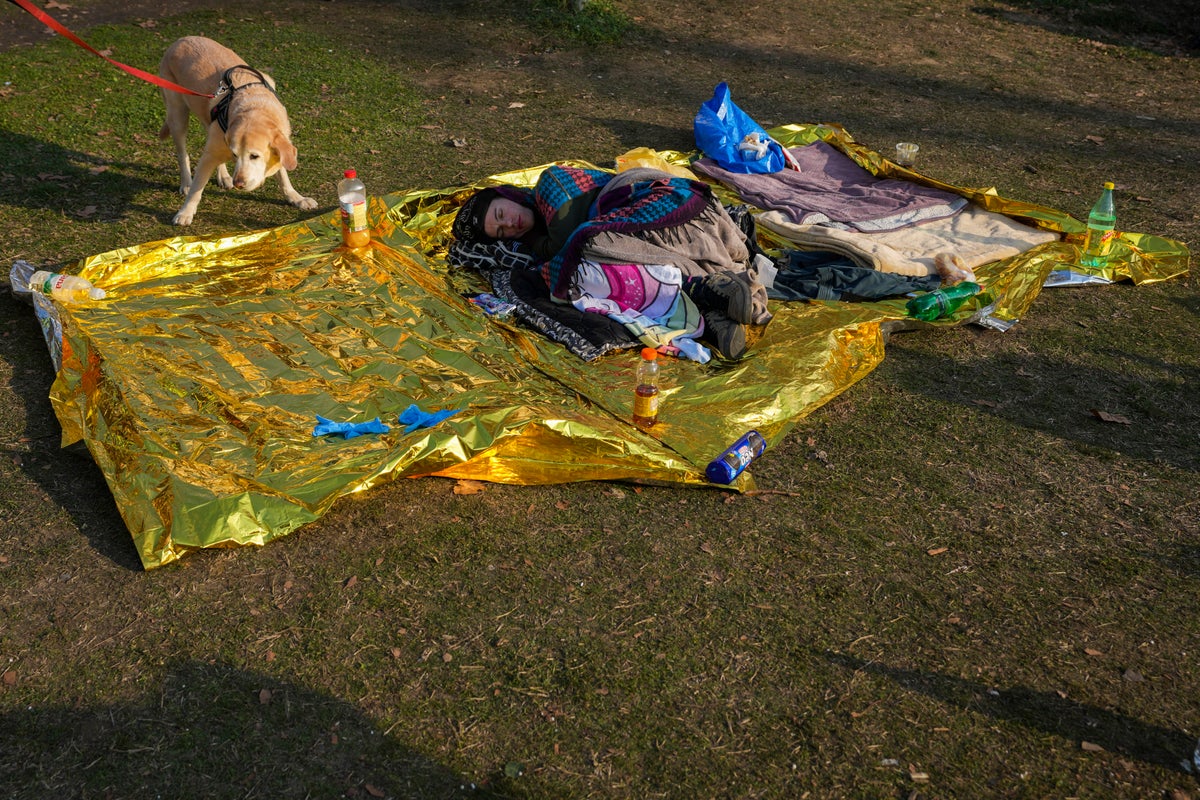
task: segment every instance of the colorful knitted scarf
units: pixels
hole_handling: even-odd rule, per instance
[[[590,212],[588,221],[576,228],[560,251],[542,266],[542,275],[554,296],[564,299],[587,242],[601,232],[628,233],[665,228],[685,223],[700,214],[707,206],[710,189],[701,182],[671,176],[664,173],[662,178],[618,185],[601,195]],[[552,220],[561,206],[572,199],[609,183],[616,176],[602,171],[562,166],[550,166],[542,173],[534,189],[534,199],[537,209],[544,219]]]

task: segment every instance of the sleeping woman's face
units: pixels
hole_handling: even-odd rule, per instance
[[[503,197],[498,197],[490,203],[484,219],[484,231],[488,236],[498,239],[518,239],[530,231],[534,225],[534,212],[530,208]]]

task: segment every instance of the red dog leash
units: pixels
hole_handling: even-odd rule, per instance
[[[176,92],[210,98],[215,95],[194,91],[139,69],[114,60],[93,48],[47,14],[27,0],[9,0],[14,4],[25,10],[52,30],[130,74],[156,85]]]

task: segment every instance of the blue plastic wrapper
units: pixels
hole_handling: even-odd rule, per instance
[[[729,172],[762,174],[782,171],[787,165],[787,159],[782,146],[768,135],[763,128],[733,102],[727,84],[723,81],[715,88],[713,98],[702,105],[694,119],[694,134],[697,146],[703,153]]]
[[[479,293],[468,298],[471,302],[480,308],[490,316],[502,319],[508,317],[516,308],[515,304],[505,301],[498,297],[490,293]]]

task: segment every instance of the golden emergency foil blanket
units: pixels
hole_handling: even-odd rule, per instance
[[[413,236],[387,221],[376,230],[373,246],[357,253],[338,249],[335,217],[263,233],[220,240],[172,240],[99,256],[83,264],[82,272],[109,289],[106,303],[66,309],[64,363],[52,393],[67,443],[83,438],[104,473],[146,568],[167,563],[195,549],[265,543],[321,516],[337,498],[398,477],[436,475],[529,484],[585,480],[616,480],[703,485],[703,466],[744,430],[755,426],[770,436],[868,372],[883,354],[878,326],[800,304],[771,323],[756,355],[724,371],[676,361],[665,370],[662,421],[650,436],[629,424],[635,357],[626,353],[588,364],[560,347],[512,326],[491,321],[461,297],[454,285],[478,283],[478,276],[448,274],[444,263],[424,260]],[[390,432],[348,439],[311,436],[317,415],[340,421],[384,420]],[[414,402],[423,410],[461,409],[434,428],[405,433],[396,416]],[[374,218],[388,219],[378,200]]]
[[[904,322],[903,298],[876,303],[773,303],[775,318],[760,334],[746,358],[735,364],[702,365],[672,359],[664,367],[660,422],[648,435],[630,423],[636,350],[587,362],[533,332],[488,318],[462,296],[488,288],[479,274],[449,268],[444,258],[452,214],[473,187],[399,193],[371,200],[372,244],[358,251],[342,250],[336,213],[268,231],[216,239],[177,238],[92,256],[73,269],[108,291],[100,303],[61,308],[64,331],[63,364],[50,393],[66,444],[83,440],[104,473],[146,568],[161,566],[197,549],[264,544],[322,516],[338,498],[396,478],[434,475],[523,484],[606,479],[702,487],[706,463],[747,430],[755,427],[774,445],[802,418],[869,373],[883,357],[883,330]],[[1058,244],[982,269],[997,307],[1024,314],[1057,258],[1069,259],[1072,245]],[[1178,269],[1177,243],[1138,239],[1142,274],[1151,278]],[[348,439],[312,436],[317,415],[343,423],[382,419],[390,432]],[[425,411],[458,410],[436,426],[405,433],[397,415],[414,403]],[[859,152],[846,133],[829,126],[789,126],[776,136],[831,136],[849,152]],[[532,184],[540,170],[536,168],[492,177],[491,181]],[[1051,210],[1032,209],[1066,228],[1076,221]],[[744,473],[733,488],[751,489],[754,480]]]

